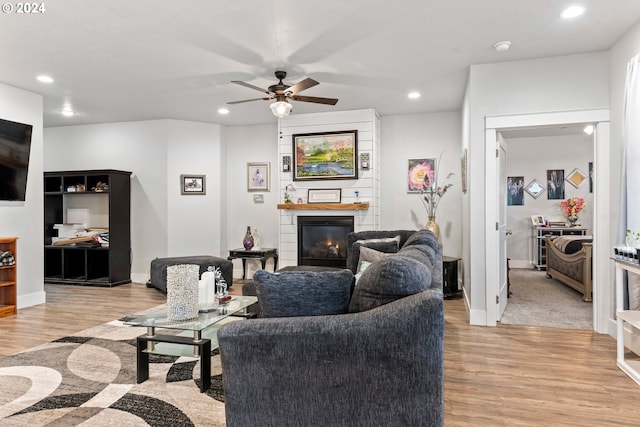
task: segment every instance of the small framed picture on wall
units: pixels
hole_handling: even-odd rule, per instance
[[[181,190],[181,195],[206,195],[206,175],[201,175],[183,174],[180,176]]]

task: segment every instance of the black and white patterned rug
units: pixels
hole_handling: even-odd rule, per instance
[[[150,355],[149,380],[136,385],[136,337],[144,333],[146,329],[126,326],[120,321],[113,321],[11,356],[0,359],[0,426],[44,426],[53,427],[84,426],[157,426],[161,427],[200,426],[225,426],[224,401],[219,354],[217,350],[212,351],[212,386],[206,393],[200,393],[199,386],[200,363],[198,358]]]

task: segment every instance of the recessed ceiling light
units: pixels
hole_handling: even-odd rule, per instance
[[[224,115],[229,114],[229,110],[226,108],[219,108],[218,111],[219,114]]]
[[[55,80],[51,77],[47,75],[39,75],[35,78],[40,82],[43,83],[53,83],[54,81]]]
[[[583,14],[586,10],[583,6],[571,6],[566,9],[562,12],[561,17],[565,19],[571,19],[579,16]]]
[[[71,108],[67,107],[66,107],[61,110],[61,114],[67,117],[71,117],[71,116],[75,115],[75,113]]]
[[[419,92],[415,91],[414,92],[410,92],[408,95],[408,98],[413,99],[415,99],[420,98],[421,94]]]
[[[511,42],[509,41],[502,41],[495,44],[494,43],[494,47],[497,52],[502,52],[506,51],[510,49]]]
[[[583,130],[586,134],[591,135],[593,134],[594,130],[594,126],[592,125],[587,125]]]

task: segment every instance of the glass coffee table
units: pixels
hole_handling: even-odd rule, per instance
[[[217,331],[221,325],[221,321],[231,316],[248,317],[246,310],[249,306],[257,303],[257,297],[249,296],[233,296],[230,300],[216,310],[209,312],[200,312],[197,318],[186,321],[175,321],[167,319],[167,310],[166,305],[161,306],[154,310],[129,317],[123,322],[127,325],[147,328],[147,333],[137,337],[137,383],[143,382],[149,378],[149,354],[157,354],[177,356],[200,357],[200,392],[206,391],[211,386],[211,350],[217,347]],[[176,330],[181,331],[174,335],[156,334],[156,328]]]

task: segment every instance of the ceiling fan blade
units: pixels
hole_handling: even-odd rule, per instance
[[[238,101],[227,102],[227,104],[237,104],[242,103],[255,101],[260,100],[269,100],[273,98],[267,97],[263,98],[260,98],[250,99]]]
[[[239,81],[231,81],[231,83],[233,83],[247,87],[270,95],[271,93],[266,89],[260,88],[258,87],[245,82]]]
[[[331,98],[313,97],[309,96],[305,96],[293,95],[294,96],[290,96],[290,99],[297,101],[316,103],[331,105],[336,105],[339,99]]]
[[[287,89],[286,92],[289,93],[289,92],[294,95],[302,91],[319,84],[320,83],[315,80],[310,78],[305,78],[305,79],[295,84]]]

